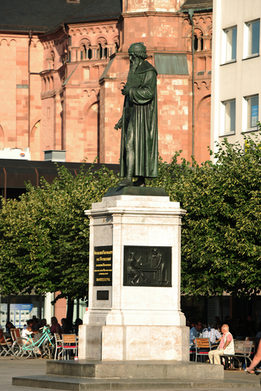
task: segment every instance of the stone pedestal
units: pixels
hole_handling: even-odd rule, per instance
[[[79,358],[90,360],[177,360],[189,361],[189,331],[185,324],[185,318],[180,309],[180,264],[181,218],[185,211],[181,209],[179,202],[170,202],[169,196],[159,196],[145,195],[148,190],[144,190],[144,195],[120,195],[104,197],[101,202],[92,205],[92,209],[85,212],[90,218],[90,254],[89,277],[89,309],[86,313],[83,324],[80,328],[79,343]]]

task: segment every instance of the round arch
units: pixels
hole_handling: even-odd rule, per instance
[[[41,121],[42,120],[38,119],[34,121],[34,124],[32,128],[31,127],[30,138],[30,151],[32,160],[41,160]]]
[[[88,104],[88,109],[86,106],[85,117],[85,134],[84,157],[88,162],[92,162],[99,157],[99,144],[100,140],[99,139],[99,102],[96,95],[96,100],[95,100]]]
[[[210,145],[210,131],[211,109],[211,95],[209,94],[202,98],[199,102],[197,106],[195,122],[195,158],[198,163],[200,163],[209,159],[209,153],[208,148]]]

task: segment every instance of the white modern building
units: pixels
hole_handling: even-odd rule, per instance
[[[224,137],[227,137],[229,142],[234,143],[238,140],[243,146],[244,142],[244,135],[252,135],[256,134],[258,129],[257,124],[260,119],[261,83],[260,31],[261,7],[261,0],[213,0],[213,46],[212,69],[212,101],[211,124],[211,148],[215,151],[215,142],[221,142]]]

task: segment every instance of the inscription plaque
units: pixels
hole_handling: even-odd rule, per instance
[[[143,286],[166,287],[171,287],[171,247],[128,246],[124,246],[124,286]]]
[[[103,290],[101,291],[97,291],[97,295],[96,296],[97,300],[109,300],[109,291],[107,290]]]
[[[100,246],[94,248],[94,286],[112,286],[112,246]]]

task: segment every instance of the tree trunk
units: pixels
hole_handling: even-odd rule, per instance
[[[67,315],[66,315],[68,327],[71,331],[72,330],[73,318],[74,303],[74,299],[73,299],[70,297],[68,297],[67,300]]]

